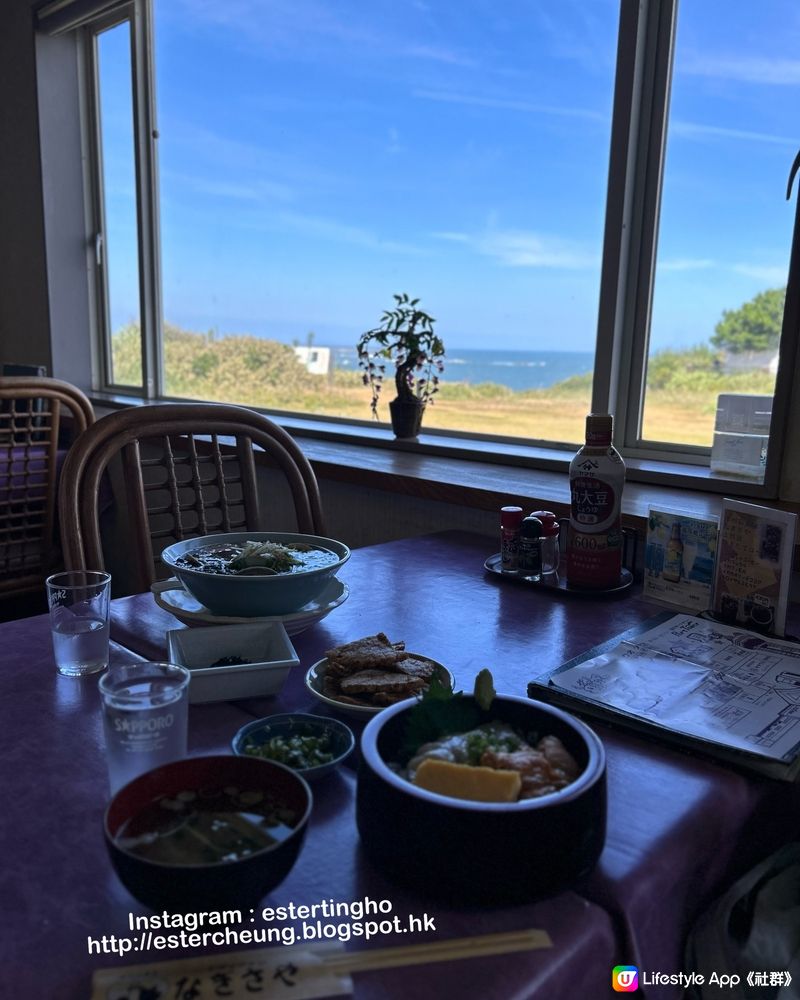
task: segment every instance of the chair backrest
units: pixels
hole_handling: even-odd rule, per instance
[[[298,532],[325,535],[325,527],[318,484],[312,467],[290,435],[270,419],[245,407],[213,403],[171,403],[147,405],[115,412],[98,420],[72,449],[65,462],[60,481],[59,510],[65,561],[69,569],[106,569],[109,561],[104,558],[100,519],[106,470],[116,455],[120,459],[115,474],[121,478],[117,492],[125,503],[126,591],[143,592],[164,573],[160,566],[160,551],[177,540],[221,532],[266,530],[261,523],[254,446],[263,450],[284,475],[293,500]]]
[[[56,488],[59,462],[64,450],[58,446],[64,408],[71,414],[73,438],[77,437],[94,422],[94,412],[88,399],[77,387],[57,379],[34,376],[0,376],[0,596],[5,597],[28,592],[41,587],[43,579],[60,565],[59,549],[54,536]]]

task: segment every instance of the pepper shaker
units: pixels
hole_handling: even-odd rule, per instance
[[[520,536],[518,566],[517,574],[524,579],[533,582],[540,582],[542,573],[541,545],[542,523],[536,516],[530,515],[523,519],[520,530]]]
[[[559,525],[554,513],[549,511],[537,511],[531,514],[542,522],[541,559],[541,571],[543,575],[556,573],[558,569],[560,552],[559,547]]]

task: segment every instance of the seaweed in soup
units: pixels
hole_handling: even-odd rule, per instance
[[[178,567],[220,575],[252,576],[289,574],[318,569],[337,562],[340,556],[326,548],[302,543],[283,544],[269,541],[261,542],[251,540],[243,543],[212,544],[198,547],[178,557],[175,561]]]
[[[177,865],[192,865],[231,862],[251,855],[287,838],[292,832],[298,820],[296,813],[274,797],[260,791],[226,788],[179,792],[175,797],[159,796],[125,822],[114,839],[118,846],[147,860]]]

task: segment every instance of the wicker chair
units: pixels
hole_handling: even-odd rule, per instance
[[[320,493],[313,469],[293,439],[277,424],[256,412],[240,406],[211,403],[176,403],[151,405],[115,412],[98,420],[66,458],[60,481],[59,509],[66,564],[72,569],[116,569],[104,555],[113,555],[101,529],[101,484],[111,462],[118,457],[113,479],[116,519],[124,521],[126,536],[113,547],[116,553],[125,548],[125,579],[115,584],[114,593],[146,591],[155,580],[167,575],[160,565],[160,552],[174,541],[221,532],[263,530],[253,446],[262,449],[285,477],[294,506],[297,531],[325,535]]]
[[[73,385],[56,379],[30,376],[2,376],[0,380],[0,596],[4,599],[40,590],[46,577],[61,565],[60,549],[55,534],[55,506],[60,450],[59,436],[68,423],[63,420],[65,408],[71,414],[71,438],[76,438],[94,422],[93,408],[85,395]]]

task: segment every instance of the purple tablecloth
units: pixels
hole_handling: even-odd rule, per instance
[[[108,861],[102,837],[102,816],[109,795],[96,678],[74,679],[56,675],[47,616],[0,625],[3,668],[0,672],[0,741],[7,788],[0,844],[3,860],[0,884],[7,919],[0,945],[4,995],[34,1000],[86,1000],[95,968],[180,957],[176,952],[127,956],[89,954],[89,942],[129,934],[129,916],[147,912],[120,885]],[[493,910],[457,910],[402,892],[379,876],[362,857],[354,825],[354,773],[346,768],[315,786],[315,805],[304,849],[288,879],[264,901],[271,904],[388,899],[397,915],[432,916],[436,930],[420,936],[422,940],[442,939],[502,930],[542,927],[552,936],[554,948],[509,956],[355,975],[355,996],[361,1000],[460,997],[488,1000],[599,997],[607,991],[610,967],[619,959],[612,920],[603,908],[567,891],[549,901]],[[281,699],[258,705],[195,705],[190,707],[190,752],[228,753],[230,737],[255,713],[273,709],[293,698],[311,707],[301,693],[299,671]],[[129,641],[147,656],[153,655],[145,637],[153,622],[150,596],[114,602],[115,619],[134,624]],[[314,628],[301,643],[307,649],[327,644],[334,633]],[[387,935],[371,944],[410,943],[415,935]],[[135,654],[113,644],[112,664],[127,661]]]
[[[301,683],[305,670],[336,643],[383,630],[393,639],[405,639],[407,647],[445,663],[455,673],[457,685],[469,688],[478,669],[490,667],[499,692],[525,695],[529,681],[581,652],[649,618],[662,610],[630,593],[603,600],[528,588],[485,574],[482,561],[491,554],[483,537],[455,532],[402,540],[355,551],[340,575],[350,586],[351,598],[321,623],[292,639],[302,662],[278,698],[248,701],[244,707],[256,716],[292,709],[322,711]],[[618,929],[620,960],[650,970],[677,972],[683,970],[683,944],[689,928],[702,907],[739,873],[797,830],[793,817],[794,788],[781,783],[761,780],[601,725],[594,726],[607,748],[609,805],[607,844],[595,872],[578,891],[612,915]],[[178,624],[144,595],[115,602],[113,635],[148,656],[164,654],[164,631]],[[647,997],[673,997],[680,993],[675,987],[650,987]]]

